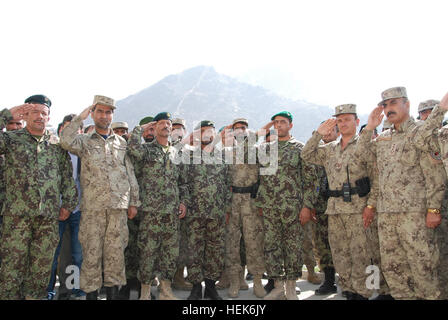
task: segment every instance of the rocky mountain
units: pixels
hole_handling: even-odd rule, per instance
[[[153,85],[137,93],[117,102],[118,107],[113,120],[120,121],[127,121],[131,129],[138,124],[140,119],[149,115],[153,116],[162,111],[170,111],[174,117],[179,117],[187,120],[187,130],[190,131],[201,120],[214,120],[217,129],[230,123],[235,118],[244,117],[249,120],[250,128],[256,129],[269,122],[272,115],[280,111],[287,110],[293,114],[293,135],[298,139],[305,142],[321,121],[330,117],[333,113],[333,108],[326,106],[321,106],[299,100],[295,101],[282,97],[275,93],[258,86],[251,85],[222,74],[217,73],[212,67],[204,66],[198,66],[175,75],[170,75]]]

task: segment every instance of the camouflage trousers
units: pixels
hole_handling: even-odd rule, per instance
[[[315,223],[311,222],[308,223],[302,227],[304,232],[304,235],[302,243],[302,255],[304,264],[308,267],[313,267],[316,265],[315,252],[316,254],[315,245],[315,237],[316,233],[315,231],[316,227]]]
[[[35,299],[42,299],[46,297],[48,282],[50,278],[53,259],[59,239],[58,227],[58,223],[57,219],[43,216],[10,216],[6,213],[3,217],[2,233],[0,254],[2,258],[2,264],[0,268],[0,300],[18,300],[27,297]]]
[[[172,281],[177,268],[177,262],[179,254],[179,218],[176,213],[168,212],[148,212],[146,211],[142,213],[138,237],[138,248],[140,256],[139,263],[139,269],[137,277],[142,284],[150,284],[157,274],[160,280],[167,280]]]
[[[437,243],[439,248],[439,252],[438,275],[440,284],[441,294],[441,299],[448,300],[448,243],[447,239],[448,231],[448,218],[445,212],[442,216],[442,221],[440,225],[435,229],[435,233],[437,238]]]
[[[300,277],[303,264],[301,247],[303,238],[304,231],[300,224],[298,217],[298,212],[294,210],[290,210],[281,212],[275,209],[271,209],[263,208],[264,242],[264,255],[267,272],[269,279],[277,279],[296,280]]]
[[[313,228],[314,234],[314,241],[315,255],[319,262],[319,269],[323,270],[326,268],[334,268],[331,250],[328,238],[328,215],[321,213],[316,213],[317,222]]]
[[[185,218],[188,228],[188,244],[192,253],[192,257],[188,266],[188,273],[187,280],[192,283],[201,283],[204,279],[219,280],[224,269],[225,256],[225,217],[213,218],[193,214]]]
[[[426,212],[409,212],[405,213],[378,213],[378,231],[380,246],[382,270],[390,289],[390,294],[396,299],[438,299],[440,296],[440,291],[436,268],[439,257],[439,249],[436,242],[434,230],[426,227]]]
[[[379,242],[375,241],[377,220],[373,221],[367,230],[363,226],[362,212],[357,214],[331,214],[328,218],[328,235],[333,259],[336,271],[339,275],[339,284],[343,291],[348,291],[357,293],[367,298],[373,294],[374,287],[367,288],[366,282],[370,274],[366,273],[367,266],[376,266],[380,269]],[[379,289],[381,294],[388,293],[388,288],[380,271],[379,278]]]
[[[133,219],[128,219],[127,224],[129,232],[129,237],[128,244],[125,250],[125,267],[126,279],[132,279],[136,278],[139,266],[139,261],[140,257],[139,256],[138,245],[137,240],[138,242],[138,234],[142,212],[139,210],[137,216]]]
[[[122,209],[120,210],[112,210],[90,211],[86,210],[82,212],[78,237],[81,244],[83,255],[83,262],[80,274],[80,289],[87,293],[94,291],[102,287],[103,281],[102,273],[104,276],[104,286],[109,287],[126,284],[124,251],[128,243],[129,234],[127,224],[127,211]]]
[[[189,259],[191,258],[192,254],[191,250],[189,249],[188,242],[188,227],[185,219],[181,219],[180,222],[180,229],[179,236],[180,240],[179,247],[179,256],[177,264],[178,267],[183,267],[189,264]]]
[[[263,230],[263,220],[253,205],[250,194],[240,194],[234,193],[232,203],[232,211],[229,219],[227,229],[226,256],[226,269],[228,273],[237,275],[242,271],[241,254],[241,247],[240,243],[243,238],[244,243],[247,267],[249,272],[254,275],[261,275],[265,272],[263,246],[264,237]]]

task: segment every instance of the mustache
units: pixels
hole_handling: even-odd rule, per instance
[[[386,116],[388,117],[393,114],[395,114],[397,113],[393,111],[389,111]]]

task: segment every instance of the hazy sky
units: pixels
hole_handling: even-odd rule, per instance
[[[213,65],[217,71],[235,77],[241,77],[251,73],[284,75],[286,91],[310,102],[332,106],[344,103],[357,103],[361,113],[367,113],[380,99],[380,92],[392,86],[406,86],[414,115],[420,101],[432,98],[440,99],[448,89],[448,1],[392,1],[278,1],[229,1],[167,1],[106,0],[48,1],[1,0],[0,6],[0,104],[2,108],[21,104],[26,97],[38,93],[46,94],[53,102],[51,124],[56,125],[67,113],[78,113],[91,103],[95,94],[103,94],[119,100],[146,88],[166,76],[197,65]]]

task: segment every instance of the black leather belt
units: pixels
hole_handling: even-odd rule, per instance
[[[329,198],[330,197],[342,197],[343,195],[343,191],[341,190],[327,190]],[[352,188],[350,188],[350,195],[357,194],[358,194],[358,188],[356,187]]]
[[[240,187],[232,186],[232,192],[235,193],[251,193],[253,189],[253,186],[245,187]]]

